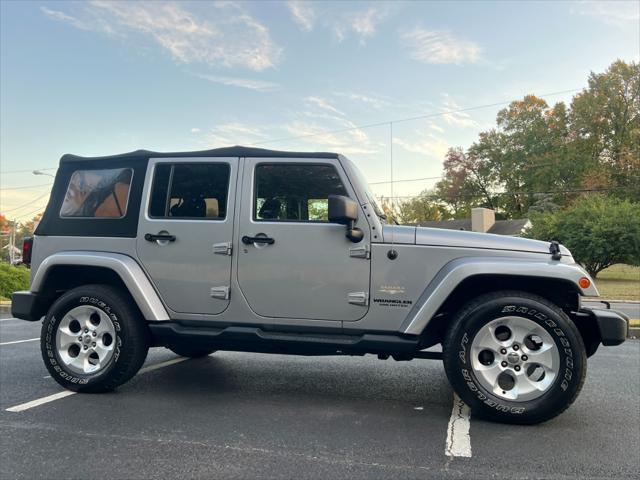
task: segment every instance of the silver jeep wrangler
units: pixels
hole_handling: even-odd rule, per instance
[[[581,295],[598,296],[592,280],[561,244],[493,235],[388,224],[357,168],[344,156],[331,153],[301,153],[234,147],[197,152],[161,153],[142,151],[96,158],[63,155],[48,206],[28,249],[31,263],[31,290],[13,294],[13,316],[42,323],[41,354],[52,377],[65,388],[82,392],[105,392],[129,380],[143,364],[150,346],[165,346],[181,356],[199,357],[223,350],[305,355],[376,355],[381,359],[410,360],[416,358],[441,359],[453,388],[475,413],[502,422],[537,423],[558,415],[576,399],[586,376],[586,360],[601,345],[619,345],[627,334],[627,319],[614,311],[581,308]],[[441,343],[442,352],[427,349]]]

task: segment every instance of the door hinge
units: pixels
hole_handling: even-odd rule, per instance
[[[224,243],[219,243],[213,244],[213,250],[214,254],[227,255],[229,256],[232,255],[232,243],[230,242],[222,242]]]
[[[370,250],[369,245],[363,245],[365,246],[354,247],[349,249],[349,253],[350,257],[359,258],[369,259],[370,257]]]
[[[220,286],[218,287],[212,287],[211,290],[211,297],[221,299],[228,300],[230,297],[230,287],[228,286]]]
[[[352,292],[348,294],[348,301],[350,304],[367,306],[369,302],[369,294],[365,292]]]

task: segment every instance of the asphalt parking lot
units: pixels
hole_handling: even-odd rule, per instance
[[[48,376],[39,354],[39,325],[5,317],[0,320],[0,478],[15,478],[327,478],[638,478],[640,467],[640,343],[632,340],[617,348],[602,348],[590,361],[586,384],[576,403],[560,417],[541,425],[528,427],[494,424],[472,417],[466,424],[463,409],[458,410],[440,362],[425,360],[407,362],[381,361],[373,357],[303,357],[221,352],[201,360],[185,360],[164,349],[151,349],[144,370],[115,393],[98,395],[74,394],[41,403],[64,390]]]

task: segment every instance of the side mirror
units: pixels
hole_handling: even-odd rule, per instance
[[[328,200],[328,218],[329,222],[342,224],[347,227],[346,237],[354,243],[360,242],[364,237],[364,232],[360,229],[353,226],[358,217],[358,204],[346,196],[338,195],[329,195]]]

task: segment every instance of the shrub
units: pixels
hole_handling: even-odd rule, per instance
[[[11,298],[12,293],[19,290],[27,290],[29,287],[29,277],[30,273],[29,269],[23,266],[13,266],[7,263],[0,263],[0,297]]]
[[[599,195],[579,198],[573,206],[566,209],[549,213],[531,215],[532,228],[527,231],[527,237],[548,241],[556,240],[565,245],[571,252],[576,260],[595,278],[600,271],[616,263],[640,265],[640,204]]]

